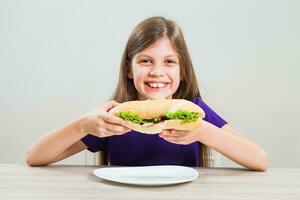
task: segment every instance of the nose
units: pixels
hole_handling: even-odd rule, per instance
[[[165,75],[164,74],[163,70],[161,66],[153,66],[150,70],[149,74],[151,75],[149,76],[156,76],[157,77]]]

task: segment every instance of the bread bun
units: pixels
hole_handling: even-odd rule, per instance
[[[129,111],[138,115],[142,119],[150,119],[165,116],[168,111],[174,113],[179,110],[182,110],[190,112],[198,113],[200,117],[195,121],[185,123],[181,123],[184,121],[177,119],[170,119],[157,123],[146,123],[142,125],[126,120],[124,125],[129,128],[136,131],[149,134],[155,134],[160,132],[164,129],[190,130],[194,130],[200,126],[202,119],[205,115],[204,111],[197,105],[187,100],[181,99],[163,99],[159,100],[154,100],[134,101],[130,101],[122,103],[110,110],[109,112],[117,117],[120,112]]]

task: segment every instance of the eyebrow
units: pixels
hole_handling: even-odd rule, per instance
[[[137,58],[144,57],[148,57],[152,58],[153,57],[146,54],[141,54],[137,56]],[[178,56],[174,54],[170,54],[170,55],[163,56],[166,57],[174,57],[178,58]]]

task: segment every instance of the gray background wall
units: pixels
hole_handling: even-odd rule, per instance
[[[161,15],[176,21],[181,25],[191,54],[204,100],[233,126],[266,149],[269,155],[271,167],[300,167],[300,130],[299,125],[300,105],[299,57],[300,47],[300,2],[279,0],[232,1],[158,1],[134,0],[120,1],[112,0],[100,1],[60,0],[46,1],[30,0],[26,1],[16,0],[0,0],[0,154],[0,163],[24,163],[25,150],[40,136],[48,131],[61,126],[70,120],[88,111],[109,98],[116,84],[121,56],[126,40],[134,26],[144,18],[154,15]],[[68,164],[83,164],[88,153],[83,152],[62,162]],[[231,166],[236,165],[220,155],[217,164],[221,166]]]

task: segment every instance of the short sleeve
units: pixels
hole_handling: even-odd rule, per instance
[[[88,134],[88,135],[82,138],[81,141],[86,145],[88,150],[92,152],[102,151],[106,150],[107,142],[107,138],[102,138],[92,135]]]
[[[204,120],[220,128],[221,128],[226,124],[228,124],[227,121],[226,121],[220,116],[212,109],[199,97],[195,97],[193,100],[193,104],[194,103],[201,107],[205,113],[205,117]]]

